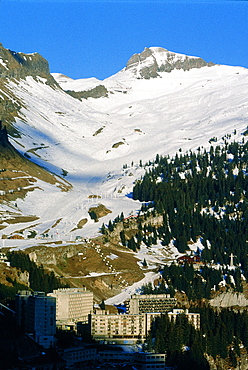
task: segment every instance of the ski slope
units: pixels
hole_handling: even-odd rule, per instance
[[[38,238],[47,230],[50,239],[68,241],[75,240],[76,236],[91,237],[96,236],[102,223],[107,223],[123,211],[125,216],[136,213],[140,207],[139,202],[131,199],[130,195],[134,181],[145,172],[140,165],[154,159],[156,154],[173,156],[179,151],[195,150],[199,147],[210,147],[209,140],[215,136],[217,144],[223,144],[227,134],[231,135],[230,140],[241,140],[248,123],[248,69],[239,67],[215,65],[210,67],[195,68],[188,71],[174,70],[169,73],[161,72],[160,77],[152,79],[138,79],[132,69],[124,69],[105,80],[89,79],[73,80],[59,73],[53,75],[62,88],[52,88],[41,78],[34,80],[31,76],[22,81],[13,80],[9,81],[9,86],[23,103],[21,110],[22,118],[17,119],[15,125],[22,137],[11,139],[12,144],[23,154],[27,152],[31,156],[31,160],[60,176],[66,173],[65,180],[72,184],[72,189],[68,192],[62,192],[57,188],[45,183],[40,183],[40,189],[28,194],[25,199],[17,199],[15,208],[10,204],[2,204],[0,209],[7,219],[10,211],[16,210],[25,215],[35,215],[40,218],[35,222],[22,224],[11,224],[0,231],[0,239],[3,234],[10,235],[23,227],[27,230],[35,230]],[[108,88],[108,97],[96,99],[90,98],[81,101],[73,98],[62,90],[85,91],[101,84]],[[88,209],[101,203],[112,211],[96,223],[89,218]],[[72,231],[83,218],[87,218],[87,223],[83,228]],[[19,242],[22,247],[30,245],[30,240],[26,239]],[[6,240],[5,245],[12,242]]]

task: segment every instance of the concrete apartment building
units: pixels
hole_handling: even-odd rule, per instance
[[[107,311],[94,311],[89,316],[89,323],[92,337],[97,340],[101,341],[106,341],[110,343],[118,342],[119,343],[135,343],[138,341],[144,341],[150,329],[152,321],[157,316],[161,313],[153,313],[131,314],[111,314]]]
[[[186,316],[190,324],[194,326],[196,330],[199,330],[200,328],[200,314],[198,313],[189,313],[187,308],[186,310],[183,309],[173,309],[173,311],[172,312],[168,312],[168,316],[170,320],[174,320],[175,321],[178,315],[183,314]]]
[[[15,306],[16,312],[16,316],[17,324],[23,327],[26,332],[39,344],[46,348],[53,346],[55,341],[56,327],[56,302],[55,298],[46,296],[44,292],[20,291],[16,296]]]
[[[136,314],[111,314],[107,311],[94,311],[89,316],[89,324],[92,337],[96,340],[111,343],[116,343],[133,344],[139,341],[143,342],[146,338],[151,328],[152,323],[155,318],[162,314],[159,312],[151,312]],[[170,320],[175,320],[179,314],[185,314],[189,322],[194,326],[196,330],[200,329],[200,313],[189,313],[188,310],[179,309],[175,309],[171,312],[167,313]]]
[[[127,313],[132,314],[139,314],[143,313],[154,312],[165,313],[171,310],[175,307],[176,303],[176,298],[172,298],[169,294],[149,294],[145,295],[132,295],[130,299],[129,299],[124,303],[126,303]]]
[[[127,314],[111,314],[107,311],[93,311],[89,316],[89,323],[91,334],[94,339],[111,343],[135,343],[138,341],[144,341],[150,331],[153,320],[162,314],[168,314],[169,320],[176,320],[176,317],[180,314],[185,314],[191,324],[198,330],[200,327],[200,314],[194,313],[189,313],[188,310],[178,309],[174,308],[177,301],[168,294],[150,294],[146,295],[133,295],[125,302],[127,310]]]
[[[48,294],[48,296],[56,298],[56,322],[57,326],[63,329],[76,329],[76,324],[79,322],[84,323],[88,323],[88,317],[89,313],[93,310],[93,292],[86,290],[86,288],[60,288],[62,289],[53,290],[53,292]]]

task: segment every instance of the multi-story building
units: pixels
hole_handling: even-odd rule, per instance
[[[19,291],[15,298],[15,302],[16,320],[17,324],[25,330],[26,330],[27,326],[27,307],[28,299],[31,295],[31,291],[27,291],[24,290],[20,291]]]
[[[55,336],[56,332],[56,302],[55,298],[46,296],[44,292],[36,292],[32,293],[29,291],[20,291],[16,296],[16,315],[17,323],[22,326],[27,333],[39,344],[43,346],[44,348],[48,348],[54,345]]]
[[[88,323],[88,314],[92,311],[93,307],[93,292],[86,290],[86,288],[60,288],[62,289],[53,290],[53,292],[47,295],[56,298],[56,321],[58,326],[64,329],[69,328],[74,328],[78,322],[84,323]]]
[[[170,320],[174,320],[175,321],[178,315],[181,314],[185,314],[190,324],[194,326],[196,330],[199,330],[200,328],[200,314],[198,313],[189,313],[187,308],[186,310],[183,309],[173,309],[173,311],[172,312],[168,312],[168,316]]]
[[[146,295],[132,295],[131,298],[126,301],[127,313],[134,314],[147,313],[154,312],[165,313],[169,311],[175,307],[176,303],[176,298],[172,298],[169,294],[148,294]]]
[[[111,314],[107,311],[94,311],[89,316],[89,324],[92,337],[96,340],[112,343],[135,343],[138,341],[144,341],[149,333],[152,323],[156,317],[160,316],[161,312],[150,312],[135,314]],[[177,315],[181,314],[185,314],[189,321],[197,330],[200,329],[200,313],[189,313],[188,310],[178,309],[173,309],[172,312],[167,313],[170,320],[176,320]]]
[[[160,315],[160,313],[153,313],[131,314],[111,314],[107,311],[100,311],[98,312],[92,312],[89,316],[89,321],[91,333],[92,337],[97,340],[101,340],[111,342],[125,342],[134,343],[140,340],[143,341],[147,336],[151,326],[152,320],[155,316]]]
[[[61,351],[60,353],[61,357],[65,360],[66,364],[66,367],[69,369],[81,368],[82,369],[84,368],[83,365],[89,362],[93,362],[97,360],[98,356],[97,355],[97,350],[96,348],[84,347],[69,347],[71,348],[66,348]]]

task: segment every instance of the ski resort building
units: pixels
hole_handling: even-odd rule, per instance
[[[151,326],[152,320],[161,313],[153,313],[131,314],[111,314],[107,311],[94,311],[89,316],[89,321],[91,333],[92,337],[96,340],[102,341],[106,341],[110,343],[118,342],[119,343],[135,343],[138,341],[143,341],[147,336]]]
[[[102,341],[114,344],[114,343],[125,344],[133,344],[139,341],[142,342],[146,339],[152,324],[156,317],[160,316],[161,312],[156,312],[133,314],[111,314],[107,311],[95,311],[90,313],[89,318],[89,325],[92,338],[98,341]],[[198,331],[200,328],[200,313],[189,313],[188,310],[178,309],[173,309],[172,312],[167,313],[170,320],[175,320],[179,314],[184,314],[187,318],[190,324],[192,324]]]
[[[148,294],[146,295],[132,295],[130,299],[129,299],[124,303],[126,303],[127,313],[132,314],[150,313],[153,312],[165,313],[169,311],[175,307],[176,303],[176,298],[172,298],[169,294]]]
[[[168,312],[168,316],[170,320],[172,320],[176,321],[177,316],[181,314],[184,314],[187,318],[190,324],[194,326],[196,330],[199,330],[200,328],[200,314],[198,313],[189,313],[187,308],[186,310],[183,309],[173,309],[173,311],[172,312]]]
[[[99,351],[99,360],[105,364],[114,362],[121,363],[128,363],[136,369],[143,370],[157,369],[166,370],[172,370],[172,368],[168,368],[165,364],[166,358],[166,354],[159,353],[141,352],[133,352],[117,351],[110,350],[106,351]],[[108,367],[111,368],[111,366]]]
[[[60,288],[62,289],[53,290],[53,292],[48,294],[48,296],[56,298],[56,325],[64,329],[76,329],[76,323],[80,322],[85,324],[88,323],[88,317],[89,313],[93,310],[93,293],[85,288]]]
[[[44,292],[20,291],[16,296],[16,306],[15,304],[17,324],[23,327],[27,334],[34,339],[34,341],[46,348],[53,346],[55,341],[56,327],[56,302],[55,298],[46,296]]]

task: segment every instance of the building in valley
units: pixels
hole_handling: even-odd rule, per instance
[[[56,302],[55,298],[46,296],[44,292],[19,291],[16,297],[15,303],[16,315],[17,324],[21,326],[29,336],[33,338],[35,342],[41,345],[45,348],[48,348],[54,345],[55,340],[56,328]]]
[[[148,294],[146,295],[132,295],[131,298],[126,301],[127,313],[132,314],[150,313],[153,312],[165,313],[171,310],[175,307],[176,303],[176,298],[172,298],[169,294]]]
[[[136,314],[111,314],[107,311],[99,311],[90,312],[89,319],[89,324],[91,336],[96,340],[111,343],[116,343],[133,344],[139,342],[144,342],[148,335],[152,325],[152,322],[162,313],[156,312],[151,312]],[[179,314],[184,314],[187,318],[190,324],[192,324],[198,331],[200,328],[200,313],[189,313],[188,310],[178,309],[173,309],[172,312],[167,313],[170,320],[175,320]]]
[[[199,330],[200,328],[200,314],[198,313],[192,313],[188,312],[188,309],[173,309],[173,311],[172,312],[168,312],[168,316],[170,320],[174,320],[175,321],[178,315],[183,314],[186,316],[190,324],[194,326],[196,330]]]
[[[57,326],[63,329],[67,329],[68,328],[72,329],[76,329],[76,324],[79,322],[84,324],[88,323],[88,317],[89,313],[93,310],[93,293],[85,288],[60,288],[62,289],[53,290],[53,292],[48,294],[48,296],[56,298],[56,322]]]
[[[107,311],[94,311],[89,316],[89,322],[91,334],[94,339],[99,341],[103,341],[111,343],[117,342],[120,343],[135,343],[138,341],[143,341],[147,336],[151,326],[152,320],[161,313],[153,313],[131,314],[111,314]]]

